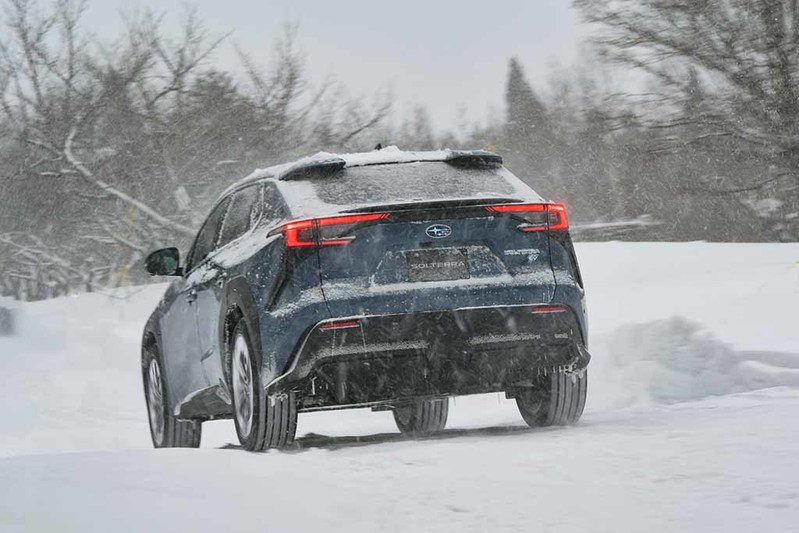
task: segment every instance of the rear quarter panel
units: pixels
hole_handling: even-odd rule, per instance
[[[586,297],[578,262],[570,236],[566,232],[550,237],[550,255],[556,287],[552,302],[566,305],[575,311],[582,336],[584,345],[588,348],[588,329]]]
[[[242,253],[228,252],[228,258],[222,256],[215,258],[227,265],[228,281],[220,312],[224,315],[220,320],[219,338],[221,343],[226,342],[225,318],[233,308],[239,308],[246,317],[251,328],[253,336],[257,334],[265,372],[263,377],[267,381],[282,371],[294,348],[310,325],[330,317],[321,291],[318,269],[318,259],[315,251],[302,250],[299,254],[287,249],[282,236],[278,235],[269,236],[266,231],[248,238],[257,240],[252,247],[252,253],[243,258]],[[227,362],[222,360],[223,368],[227,369]],[[226,351],[222,349],[223,358]]]

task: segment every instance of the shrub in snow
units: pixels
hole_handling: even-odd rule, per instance
[[[7,304],[5,300],[0,299],[0,336],[11,336],[14,332],[14,312],[11,306]]]

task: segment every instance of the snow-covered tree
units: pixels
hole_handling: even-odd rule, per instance
[[[664,149],[677,149],[688,144],[703,144],[715,139],[725,139],[735,144],[737,154],[749,162],[758,162],[758,166],[748,174],[741,172],[721,176],[717,174],[698,176],[691,189],[709,195],[738,195],[755,208],[756,214],[769,220],[773,235],[793,241],[799,237],[799,4],[791,0],[574,0],[586,20],[598,27],[596,43],[605,58],[637,68],[651,75],[657,82],[653,108],[649,116],[650,126],[666,132],[662,137]],[[702,109],[689,109],[684,105],[702,81],[704,92]],[[668,129],[695,126],[670,136]]]

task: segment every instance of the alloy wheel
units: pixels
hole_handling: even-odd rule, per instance
[[[235,341],[232,357],[232,383],[235,414],[241,436],[245,438],[249,436],[252,429],[254,406],[254,387],[249,347],[243,335],[238,335]]]
[[[151,358],[148,369],[147,400],[150,424],[154,440],[159,444],[163,443],[164,438],[165,420],[165,406],[160,367],[157,359]]]

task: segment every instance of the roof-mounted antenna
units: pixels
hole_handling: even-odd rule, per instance
[[[374,148],[375,151],[379,151],[383,149],[383,147],[382,143],[378,143]]]

